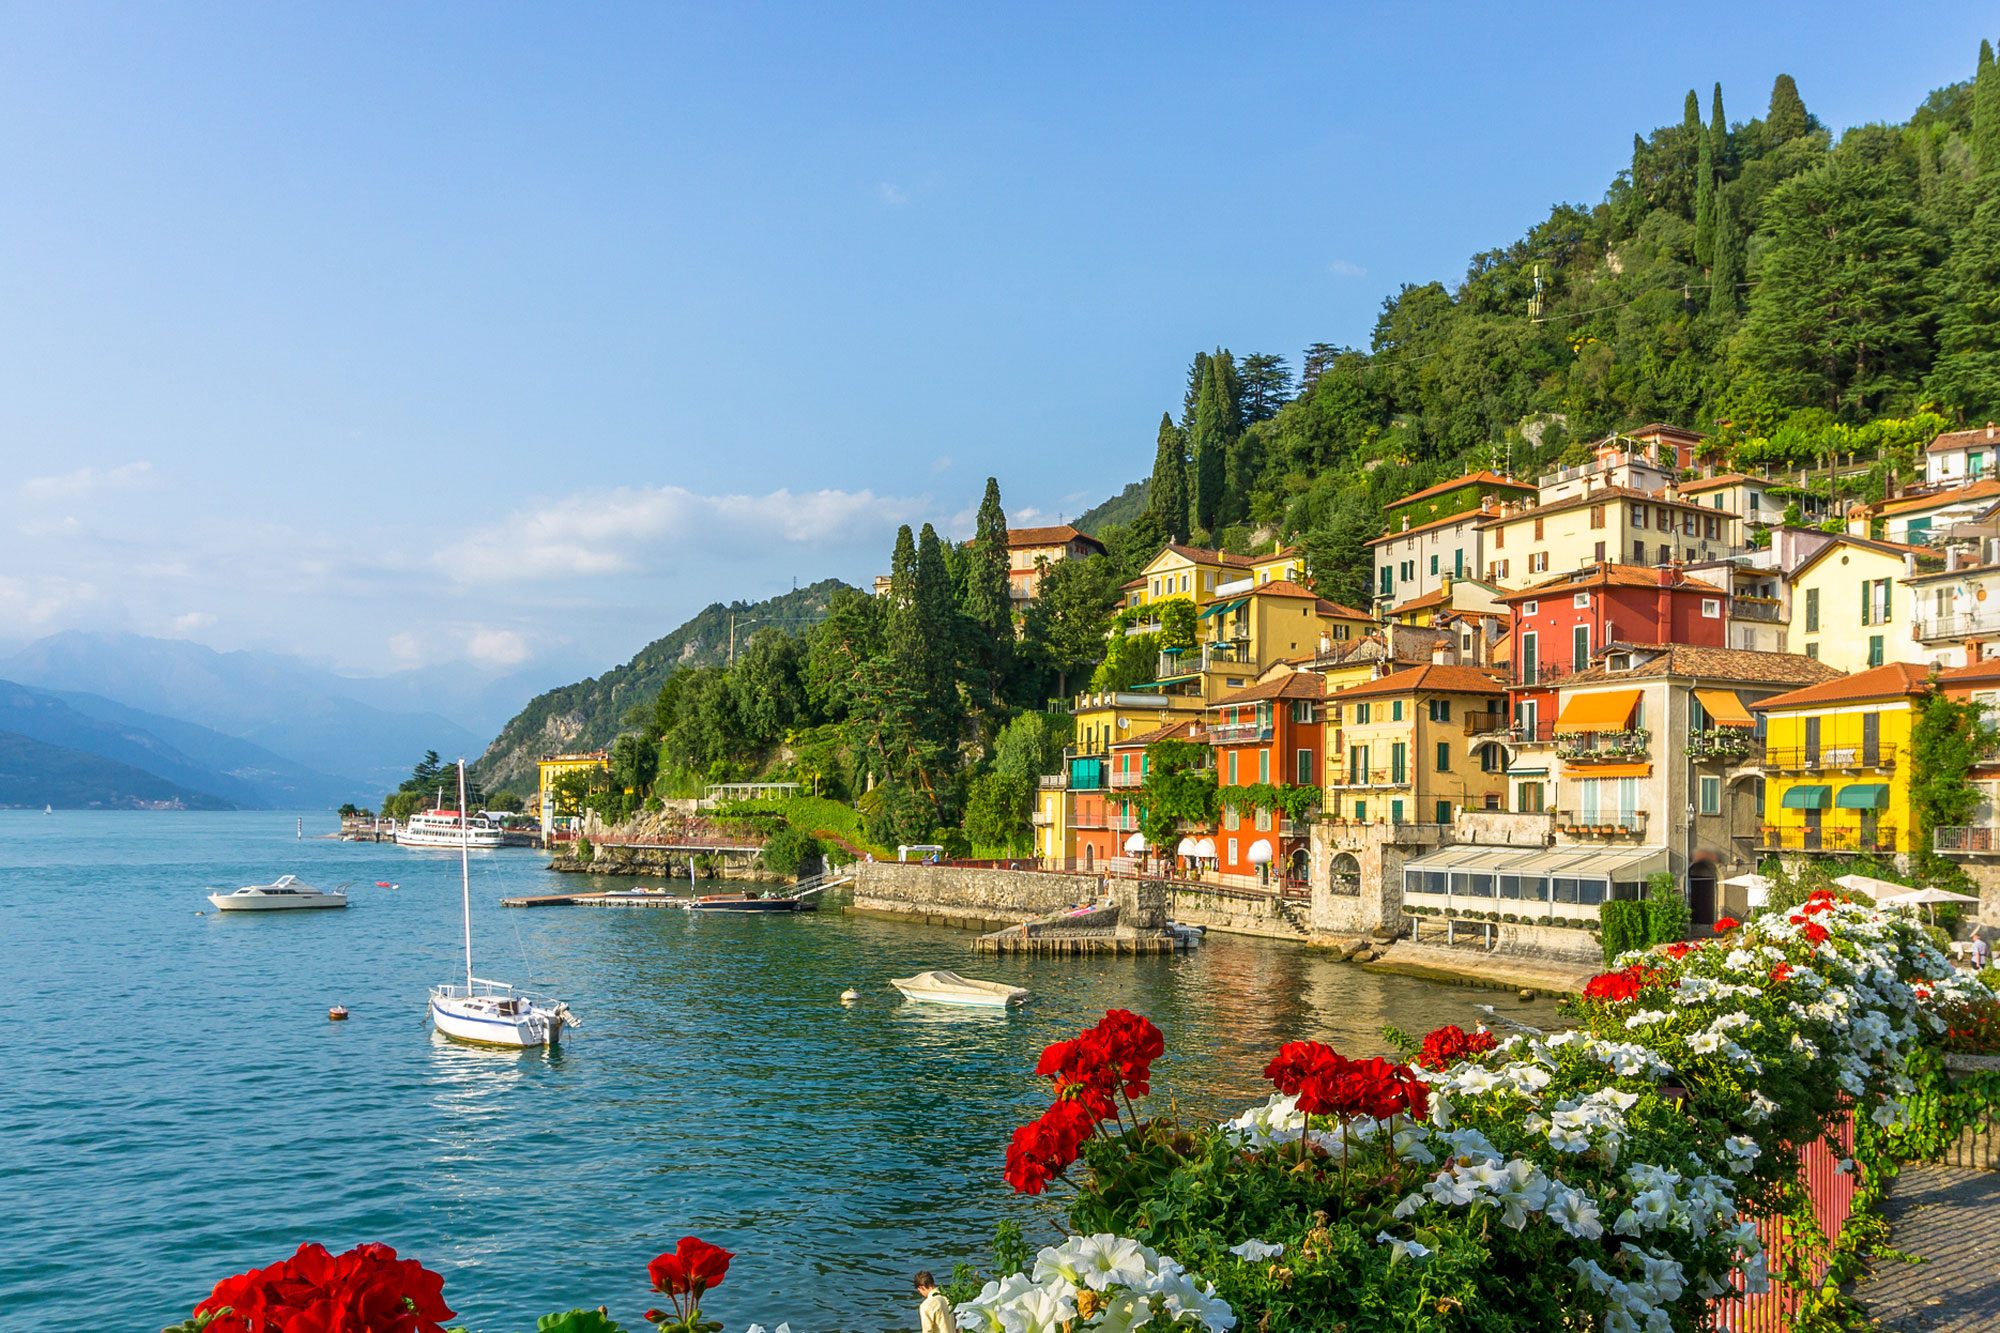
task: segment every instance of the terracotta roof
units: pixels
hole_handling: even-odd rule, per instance
[[[1302,549],[1296,545],[1289,545],[1268,554],[1248,557],[1253,561],[1260,564],[1303,554]]]
[[[1944,452],[1989,443],[2000,444],[2000,427],[1989,421],[1984,427],[1942,433],[1927,446],[1926,452]]]
[[[1478,519],[1484,516],[1479,509],[1469,509],[1419,524],[1414,524],[1405,529],[1400,528],[1388,532],[1364,544],[1371,546],[1438,528]]]
[[[1503,522],[1516,522],[1535,517],[1544,517],[1610,501],[1635,501],[1654,505],[1696,510],[1706,515],[1727,513],[1633,487],[1621,486],[1607,486],[1545,505],[1528,506],[1511,514],[1502,515],[1497,513],[1482,516],[1481,527],[1491,527]]]
[[[1945,686],[2000,681],[2000,658],[1988,658],[1941,671],[1937,679]]]
[[[1952,504],[2000,497],[2000,478],[1986,478],[1968,485],[1930,494],[1887,501],[1875,507],[1873,513],[1875,517],[1884,517]]]
[[[1844,534],[1835,534],[1833,539],[1804,559],[1785,578],[1797,579],[1810,567],[1844,544],[1899,557],[1908,555],[1927,562],[1942,562],[1942,552],[1935,548],[1887,542]]]
[[[1544,596],[1557,592],[1604,586],[1676,591],[1683,590],[1720,595],[1725,589],[1702,580],[1685,576],[1677,583],[1662,582],[1659,568],[1633,566],[1604,562],[1565,573],[1526,588],[1499,594],[1495,600],[1510,602]]]
[[[1505,477],[1488,470],[1476,470],[1460,477],[1425,488],[1383,506],[1385,512],[1402,506],[1411,504],[1470,485],[1498,486],[1533,493],[1537,488],[1532,484]]]
[[[1932,667],[1908,663],[1891,663],[1755,702],[1753,708],[1768,709],[1900,697],[1920,693],[1925,689]]]
[[[1497,677],[1487,671],[1468,667],[1433,663],[1402,670],[1366,683],[1337,690],[1333,697],[1340,700],[1378,695],[1395,695],[1430,692],[1500,694],[1505,692]]]
[[[1606,651],[1627,651],[1644,658],[1627,670],[1614,671],[1598,664],[1560,681],[1560,685],[1612,683],[1623,680],[1674,677],[1738,681],[1747,684],[1807,686],[1837,678],[1842,674],[1833,668],[1801,654],[1687,645],[1617,645]]]
[[[1372,613],[1356,609],[1321,597],[1316,608],[1320,615],[1344,619],[1364,620],[1372,622],[1375,618]]]
[[[1070,525],[1065,524],[1050,527],[1010,528],[1007,532],[1008,546],[1012,549],[1048,546],[1061,546],[1080,540],[1095,546],[1101,551],[1105,549],[1103,543]]]
[[[1449,590],[1441,587],[1425,595],[1415,598],[1391,608],[1389,614],[1396,615],[1422,610],[1445,603],[1449,597]]]
[[[1765,486],[1774,486],[1782,484],[1768,478],[1739,473],[1727,473],[1719,475],[1680,483],[1678,489],[1683,495],[1703,492],[1738,483],[1746,483]]]
[[[1290,580],[1273,580],[1257,585],[1235,596],[1271,596],[1318,600],[1318,594]]]
[[[1642,437],[1654,434],[1666,435],[1694,440],[1701,440],[1707,438],[1703,433],[1692,429],[1665,423],[1654,422],[1623,433],[1635,437]]]
[[[1177,543],[1167,543],[1160,552],[1171,551],[1197,564],[1215,564],[1227,567],[1250,568],[1251,558],[1213,549],[1199,548]],[[1152,558],[1157,560],[1159,552]]]
[[[1295,671],[1281,677],[1261,681],[1235,693],[1227,695],[1208,705],[1209,710],[1270,699],[1319,699],[1325,697],[1325,679],[1317,674],[1309,671]]]
[[[1148,581],[1144,574],[1129,580],[1120,586],[1120,591],[1145,587]]]
[[[1113,743],[1110,748],[1114,749],[1146,745],[1167,739],[1184,739],[1199,741],[1205,738],[1206,730],[1202,719],[1189,717]]]

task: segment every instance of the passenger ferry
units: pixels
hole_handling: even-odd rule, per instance
[[[400,846],[456,849],[462,846],[477,849],[500,848],[503,844],[503,830],[482,814],[462,814],[459,810],[436,809],[412,815],[396,833],[395,840]]]

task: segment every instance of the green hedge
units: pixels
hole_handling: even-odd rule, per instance
[[[1650,921],[1647,902],[1612,900],[1600,904],[1601,941],[1604,960],[1608,964],[1625,951],[1646,948],[1650,942]]]

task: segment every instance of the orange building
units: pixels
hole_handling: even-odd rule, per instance
[[[1296,671],[1271,677],[1220,699],[1209,707],[1209,737],[1223,804],[1215,837],[1217,870],[1223,874],[1306,879],[1310,820],[1291,821],[1282,809],[1229,804],[1230,789],[1262,785],[1282,787],[1318,785],[1321,774],[1325,678],[1314,672]]]

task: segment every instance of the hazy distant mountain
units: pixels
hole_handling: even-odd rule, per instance
[[[102,756],[51,744],[0,729],[0,807],[33,807],[134,809],[149,808],[228,809],[229,803],[207,793],[186,789],[156,775]]]
[[[65,691],[43,691],[0,680],[0,727],[50,743],[117,760],[190,788],[214,794],[244,808],[325,809],[347,801],[370,804],[382,795],[370,783],[316,772],[251,743],[190,722],[144,711],[95,695]]]
[[[292,657],[247,651],[221,652],[190,642],[112,633],[68,631],[39,640],[0,664],[0,676],[47,690],[79,692],[104,697],[137,709],[188,721],[257,745],[306,769],[349,777],[375,793],[393,790],[427,748],[449,755],[478,753],[484,741],[469,729],[434,712],[385,710],[355,699],[351,681]]]
[[[480,737],[494,736],[521,707],[521,701],[575,677],[588,667],[588,660],[540,660],[538,665],[497,674],[462,662],[406,669],[377,677],[333,677],[347,695],[373,707],[394,712],[436,713],[462,725]]]

